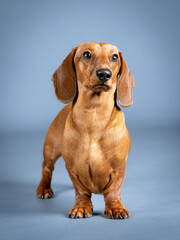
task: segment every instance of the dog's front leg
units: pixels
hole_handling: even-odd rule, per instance
[[[93,209],[91,199],[91,195],[88,195],[88,193],[80,194],[79,192],[75,191],[75,202],[73,207],[69,212],[69,218],[87,218],[92,216],[92,213]]]
[[[105,213],[109,219],[124,219],[129,217],[130,215],[129,211],[126,209],[121,200],[120,191],[120,189],[124,179],[124,175],[119,173],[115,171],[113,171],[113,173],[111,175],[111,181],[109,185],[104,191],[103,194],[104,194],[105,206]]]
[[[69,218],[87,218],[92,216],[93,208],[93,206],[91,200],[91,192],[83,186],[83,185],[74,171],[70,170],[68,170],[69,174],[74,186],[75,190],[75,202],[73,207],[69,212]]]

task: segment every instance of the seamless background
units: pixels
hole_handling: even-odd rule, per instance
[[[0,238],[5,239],[76,239],[103,239],[124,237],[128,239],[180,239],[180,193],[179,155],[180,129],[180,103],[179,99],[180,85],[180,61],[179,57],[180,49],[180,1],[153,0],[149,1],[135,0],[105,0],[77,1],[17,0],[0,0],[0,7],[0,165]],[[133,216],[126,221],[108,221],[103,214],[104,207],[103,196],[93,195],[95,214],[91,219],[74,221],[67,218],[68,212],[73,205],[74,197],[74,191],[62,160],[57,162],[53,178],[53,187],[56,198],[52,200],[42,201],[35,198],[35,191],[40,178],[43,143],[49,125],[64,105],[56,99],[51,79],[52,74],[72,49],[82,43],[91,41],[106,42],[116,45],[123,55],[136,81],[134,92],[134,103],[132,107],[123,110],[126,118],[126,123],[132,138],[132,148],[127,165],[126,179],[122,191],[123,200]]]
[[[122,53],[136,80],[136,87],[134,91],[134,106],[126,111],[128,123],[133,126],[152,125],[170,125],[178,124],[180,119],[180,106],[179,95],[180,83],[179,79],[180,73],[180,63],[179,59],[180,45],[179,15],[180,5],[179,1],[120,1],[116,0],[108,1],[59,1],[11,1],[1,1],[0,15],[1,33],[0,45],[1,51],[0,65],[1,69],[1,79],[0,98],[1,109],[0,132],[23,131],[36,131],[45,130],[57,113],[63,106],[55,97],[51,79],[53,73],[73,47],[88,41],[107,42],[116,45]]]

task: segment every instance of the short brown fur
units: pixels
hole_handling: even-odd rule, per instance
[[[122,107],[129,107],[132,103],[132,91],[135,84],[134,79],[122,55],[115,46],[105,43],[98,44],[94,42],[90,42],[73,49],[53,75],[52,79],[54,86],[57,98],[64,103],[69,103],[60,112],[51,124],[46,137],[44,145],[44,157],[42,175],[40,183],[37,189],[37,196],[45,199],[53,196],[53,192],[51,188],[51,180],[55,162],[61,156],[64,158],[67,170],[74,186],[76,199],[73,207],[69,213],[69,217],[74,218],[88,217],[92,215],[92,210],[91,193],[103,193],[105,202],[105,212],[108,218],[120,219],[127,218],[130,214],[121,201],[120,190],[122,184],[125,176],[125,166],[131,144],[130,136],[125,124],[125,119],[122,110],[117,106],[116,99]],[[112,75],[111,79],[107,81],[105,86],[99,85],[100,81],[96,75],[96,71],[101,68],[111,69]],[[85,51],[91,52],[92,58],[87,60],[82,57]],[[112,54],[118,54],[118,59],[117,63],[112,61]]]

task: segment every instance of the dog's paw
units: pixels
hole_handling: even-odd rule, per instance
[[[44,199],[53,198],[54,196],[53,190],[50,188],[47,189],[42,187],[43,186],[39,186],[37,189],[36,194],[38,198]]]
[[[76,218],[74,219],[79,218],[88,218],[92,216],[93,209],[89,207],[79,207],[75,208],[76,207],[72,208],[69,212],[69,218]]]
[[[130,214],[128,210],[124,208],[109,208],[104,210],[106,211],[104,212],[107,216],[109,219],[125,219],[130,217]]]

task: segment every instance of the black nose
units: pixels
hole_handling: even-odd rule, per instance
[[[111,78],[112,74],[112,72],[108,69],[98,69],[96,72],[96,74],[99,80],[103,82],[103,83],[107,81]]]

